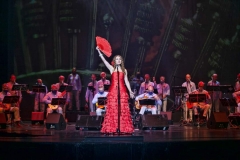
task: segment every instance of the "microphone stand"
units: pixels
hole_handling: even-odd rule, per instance
[[[214,88],[212,88],[211,95],[211,103],[212,101],[211,113],[209,114],[209,118],[212,117],[213,117],[213,112],[215,112],[215,103],[213,97],[214,99],[213,95],[214,95],[213,91],[214,93]],[[213,84],[213,80],[212,78],[211,85],[211,86],[215,86]],[[216,93],[215,92],[215,94],[216,94]]]
[[[121,110],[120,106],[121,108],[120,104],[121,106],[120,97],[120,91],[119,78],[119,74],[118,65],[117,68],[117,72],[118,84],[117,88],[118,86],[117,91],[118,89],[118,127],[116,131],[118,134],[119,136],[120,134],[120,114]]]

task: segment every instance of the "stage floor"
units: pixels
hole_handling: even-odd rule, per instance
[[[32,126],[30,122],[23,122],[22,128],[8,127],[5,129],[0,129],[0,149],[2,153],[6,153],[3,159],[12,159],[16,158],[25,159],[88,159],[160,159],[164,158],[167,159],[173,159],[179,157],[185,157],[188,159],[216,159],[214,158],[223,159],[234,158],[239,157],[239,151],[240,129],[208,129],[205,125],[199,128],[195,126],[182,126],[178,123],[169,126],[169,129],[165,131],[159,130],[143,131],[145,130],[135,130],[134,135],[113,135],[107,136],[102,134],[98,131],[83,131],[75,129],[75,123],[68,123],[65,130],[46,129],[44,125],[40,126]],[[196,153],[197,157],[193,158]],[[30,156],[26,156],[27,153]],[[40,155],[36,153],[41,153]]]
[[[88,131],[76,130],[75,123],[68,123],[65,130],[45,129],[47,128],[43,125],[33,125],[29,122],[22,122],[22,127],[20,128],[8,126],[6,129],[0,129],[0,141],[15,141],[18,137],[18,141],[47,142],[80,142],[91,136],[96,137],[115,137],[128,136],[126,135],[105,135],[100,133],[100,131]],[[163,142],[186,141],[202,141],[223,140],[240,140],[240,130],[235,128],[219,129],[208,129],[207,126],[203,126],[199,127],[190,125],[184,126],[180,126],[180,122],[173,125],[169,125],[169,129],[165,131],[159,130],[135,130],[133,135],[127,135],[132,137],[139,136],[143,136],[143,142]]]

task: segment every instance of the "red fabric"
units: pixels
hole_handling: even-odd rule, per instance
[[[32,112],[31,120],[44,120],[44,112]]]
[[[117,72],[113,72],[111,78],[111,84],[107,98],[107,108],[106,113],[101,131],[103,133],[116,133],[116,129],[118,128],[118,85],[118,79]],[[128,101],[129,97],[127,93],[127,90],[124,84],[124,74],[123,72],[119,72],[119,81],[120,87],[119,85],[120,91],[120,104],[121,108],[120,119],[120,132],[125,133],[133,133],[134,130],[133,125],[131,118],[129,106]]]
[[[110,57],[112,55],[112,51],[111,46],[107,40],[101,37],[97,36],[96,39],[97,45],[100,50],[108,57]]]

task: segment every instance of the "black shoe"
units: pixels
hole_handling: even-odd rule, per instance
[[[20,125],[20,121],[16,121],[15,124],[15,125],[17,128],[21,128],[23,126]]]
[[[199,125],[200,123],[200,126],[206,125],[207,121],[206,122],[206,118],[202,119],[201,118]]]

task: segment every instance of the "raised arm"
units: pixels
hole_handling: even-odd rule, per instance
[[[127,74],[127,70],[125,68],[125,73],[124,80],[127,88],[130,94],[130,97],[133,98],[134,98],[134,94],[131,89],[130,84],[128,80]]]
[[[107,62],[103,55],[98,47],[96,47],[97,52],[98,50],[99,56],[102,60],[105,65],[109,70],[111,74],[112,74],[112,73],[114,69],[112,65]]]

